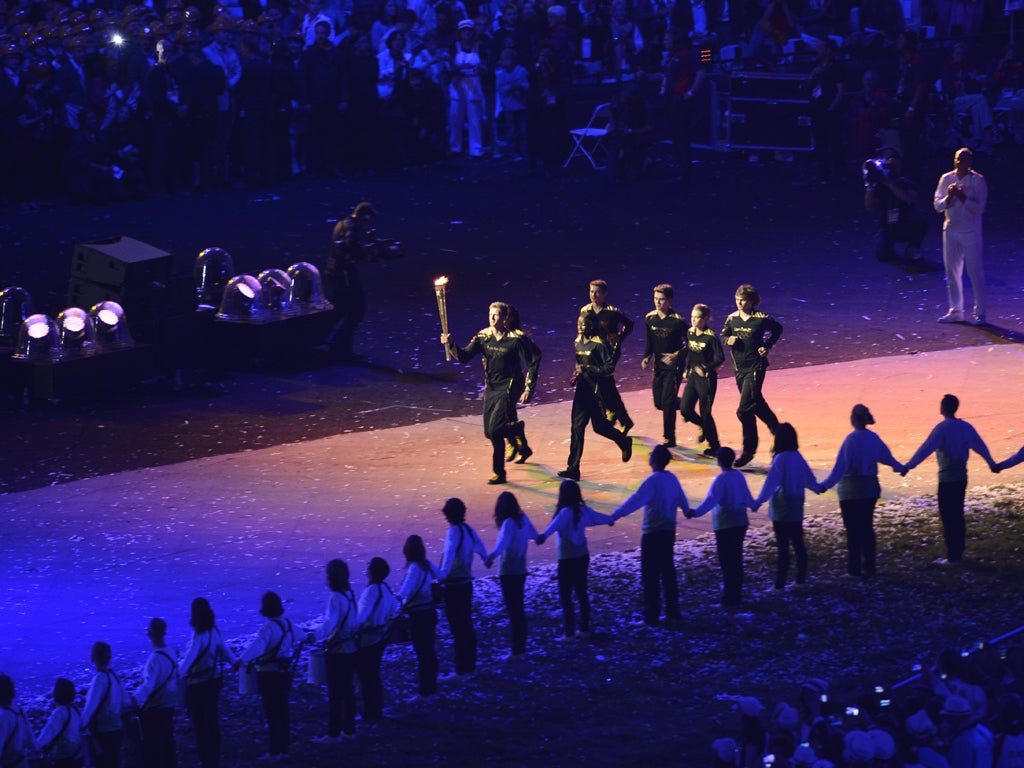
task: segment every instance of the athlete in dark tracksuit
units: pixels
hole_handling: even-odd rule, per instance
[[[724,362],[724,352],[717,336],[707,325],[710,318],[710,309],[705,304],[696,304],[691,313],[691,326],[687,332],[687,353],[685,367],[686,384],[680,402],[680,412],[683,420],[698,425],[709,447],[704,451],[705,455],[715,456],[720,445],[717,429],[712,413],[712,409],[717,390],[718,369]],[[699,416],[694,407],[699,403],[700,409]]]
[[[679,388],[682,376],[682,353],[685,348],[685,337],[688,323],[671,308],[672,286],[664,284],[655,287],[654,296],[656,309],[645,316],[647,337],[642,365],[645,369],[653,359],[654,369],[652,392],[655,407],[663,412],[663,426],[664,444],[668,447],[674,447],[676,443],[675,427],[676,413],[679,407]]]
[[[763,397],[762,389],[768,363],[767,354],[780,338],[783,330],[782,325],[765,313],[755,310],[761,300],[755,288],[749,285],[741,285],[736,292],[737,311],[729,315],[720,337],[731,350],[736,380],[740,395],[737,416],[741,423],[743,438],[742,454],[734,464],[735,468],[743,466],[751,460],[758,447],[758,435],[756,419],[761,419],[773,434],[778,424],[778,419]]]
[[[519,330],[506,331],[507,305],[496,301],[489,308],[490,326],[478,332],[463,349],[450,340],[450,334],[442,336],[442,344],[446,344],[459,362],[465,363],[482,354],[485,359],[484,434],[492,442],[492,464],[493,474],[489,484],[505,483],[504,439],[517,431],[516,401],[527,403],[535,389],[541,356],[539,348]],[[524,381],[522,363],[528,367]]]
[[[632,441],[627,435],[613,427],[606,417],[606,405],[601,398],[601,379],[610,377],[614,368],[614,354],[610,348],[601,338],[594,335],[595,329],[592,315],[580,314],[578,321],[579,334],[575,341],[576,370],[574,375],[575,391],[572,407],[570,450],[565,471],[557,473],[561,477],[574,480],[580,480],[579,468],[583,450],[586,426],[589,421],[596,433],[615,442],[622,452],[622,461],[629,461],[632,453]]]

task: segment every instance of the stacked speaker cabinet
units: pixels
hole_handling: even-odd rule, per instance
[[[728,116],[729,147],[733,149],[747,149],[793,151],[808,151],[813,149],[808,76],[795,74],[736,72],[729,79]]]
[[[140,341],[153,341],[160,314],[166,302],[167,288],[171,276],[172,258],[168,252],[126,236],[76,244],[73,254],[68,302],[70,306],[89,307],[101,301],[116,301],[124,307],[132,334]]]

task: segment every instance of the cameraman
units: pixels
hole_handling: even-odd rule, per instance
[[[906,243],[904,254],[907,261],[916,262],[921,260],[920,248],[927,229],[927,223],[916,211],[915,206],[918,196],[913,183],[910,179],[902,175],[902,159],[898,150],[892,147],[883,149],[879,157],[866,160],[863,167],[865,190],[865,209],[870,213],[876,214],[879,227],[876,236],[875,257],[880,261],[891,261],[895,259],[895,244],[902,242]]]
[[[358,266],[375,258],[377,241],[374,237],[373,222],[378,213],[372,204],[364,201],[358,204],[350,215],[339,220],[332,233],[331,251],[326,263],[323,275],[327,296],[334,306],[334,325],[327,341],[329,353],[337,363],[350,364],[359,360],[353,349],[353,339],[356,329],[365,316],[366,300]]]

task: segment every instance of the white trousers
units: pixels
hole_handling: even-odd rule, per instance
[[[449,127],[450,131],[450,150],[454,153],[460,153],[462,149],[463,133],[464,127],[468,127],[469,139],[469,156],[478,157],[483,154],[482,126],[484,107],[483,97],[478,78],[462,78],[459,82],[453,81],[450,93]]]
[[[963,275],[965,267],[974,291],[974,314],[981,316],[986,314],[986,296],[982,255],[982,233],[980,229],[969,232],[952,232],[947,229],[943,231],[943,254],[950,311],[962,313],[964,309],[963,282]]]

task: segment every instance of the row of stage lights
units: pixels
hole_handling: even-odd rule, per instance
[[[276,316],[298,315],[331,308],[330,303],[324,298],[321,275],[316,266],[307,262],[297,262],[284,270],[273,268],[264,270],[256,276],[245,274],[234,275],[234,268],[230,253],[220,248],[207,248],[200,253],[194,265],[193,276],[200,309],[217,309],[216,316],[221,319],[238,321],[272,319]]]
[[[0,289],[0,341],[15,340],[13,358],[39,361],[82,356],[133,346],[134,342],[128,328],[124,310],[117,302],[105,301],[95,304],[89,311],[76,307],[70,307],[59,313],[55,320],[46,315],[32,312],[32,301],[27,291],[17,286]]]
[[[331,305],[323,296],[322,282],[319,270],[309,262],[298,262],[285,269],[267,269],[254,276],[246,274],[235,275],[231,255],[221,248],[206,248],[196,259],[193,276],[200,309],[217,309],[216,317],[224,320],[258,322],[330,309]],[[52,319],[47,314],[34,313],[31,296],[22,287],[10,286],[0,290],[0,345],[14,341],[13,358],[38,361],[72,358],[134,346],[123,307],[115,301],[98,302],[87,311],[78,307],[69,307]]]

